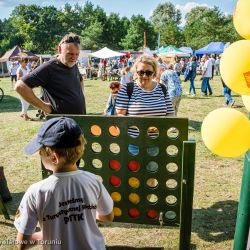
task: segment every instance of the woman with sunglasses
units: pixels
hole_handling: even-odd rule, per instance
[[[160,84],[152,79],[157,75],[158,69],[158,63],[152,56],[144,55],[137,59],[133,67],[134,77],[135,78],[134,82],[133,91],[130,97],[128,94],[127,87],[128,85],[125,83],[118,93],[116,101],[116,109],[117,115],[124,116],[137,116],[141,115],[146,116],[163,116],[174,115],[174,110],[170,99],[168,93],[164,94],[163,90]],[[130,136],[135,137],[137,136],[139,132],[135,127],[129,130]],[[129,145],[129,152],[135,155],[139,153],[138,149],[132,148],[133,145]]]

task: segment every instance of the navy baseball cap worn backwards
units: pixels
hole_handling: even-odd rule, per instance
[[[65,117],[59,117],[57,118],[53,118],[48,120],[44,122],[38,132],[37,136],[26,146],[24,150],[26,154],[30,155],[36,152],[45,146],[59,148],[69,148],[77,146],[79,143],[78,139],[83,132],[80,127],[73,119]]]

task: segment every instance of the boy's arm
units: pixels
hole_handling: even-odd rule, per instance
[[[96,215],[96,219],[100,221],[113,221],[114,217],[114,215],[113,210],[110,214],[106,215],[100,215],[97,211]]]
[[[104,188],[103,184],[98,181],[101,189],[100,190],[100,195],[98,199],[97,207],[96,212],[96,219],[102,221],[113,221],[114,218],[113,209],[114,204],[112,199],[105,187]]]
[[[18,249],[21,250],[28,249],[32,247],[33,247],[38,244],[38,240],[42,240],[42,232],[37,232],[31,235],[25,235],[19,232],[17,234],[16,240]]]

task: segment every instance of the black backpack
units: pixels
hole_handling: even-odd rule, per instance
[[[128,83],[127,84],[127,94],[129,98],[129,100],[130,100],[133,93],[134,83],[135,82],[130,82]],[[165,85],[164,84],[160,84],[160,85],[162,89],[162,91],[164,95],[165,98],[167,94],[167,89]]]

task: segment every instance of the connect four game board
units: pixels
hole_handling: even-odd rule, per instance
[[[89,171],[97,175],[106,187],[114,201],[114,206],[115,222],[122,222],[146,224],[169,226],[180,226],[181,213],[184,213],[186,209],[184,205],[189,202],[189,208],[192,207],[192,196],[190,201],[190,194],[193,195],[193,177],[189,180],[187,180],[189,173],[194,171],[194,150],[184,152],[184,141],[188,141],[188,120],[183,118],[174,118],[116,117],[94,116],[67,116],[76,120],[83,130],[87,143],[84,155],[81,161],[79,168],[83,170]],[[47,177],[50,173],[43,168],[43,178]],[[186,188],[187,181],[191,182],[191,189]]]

